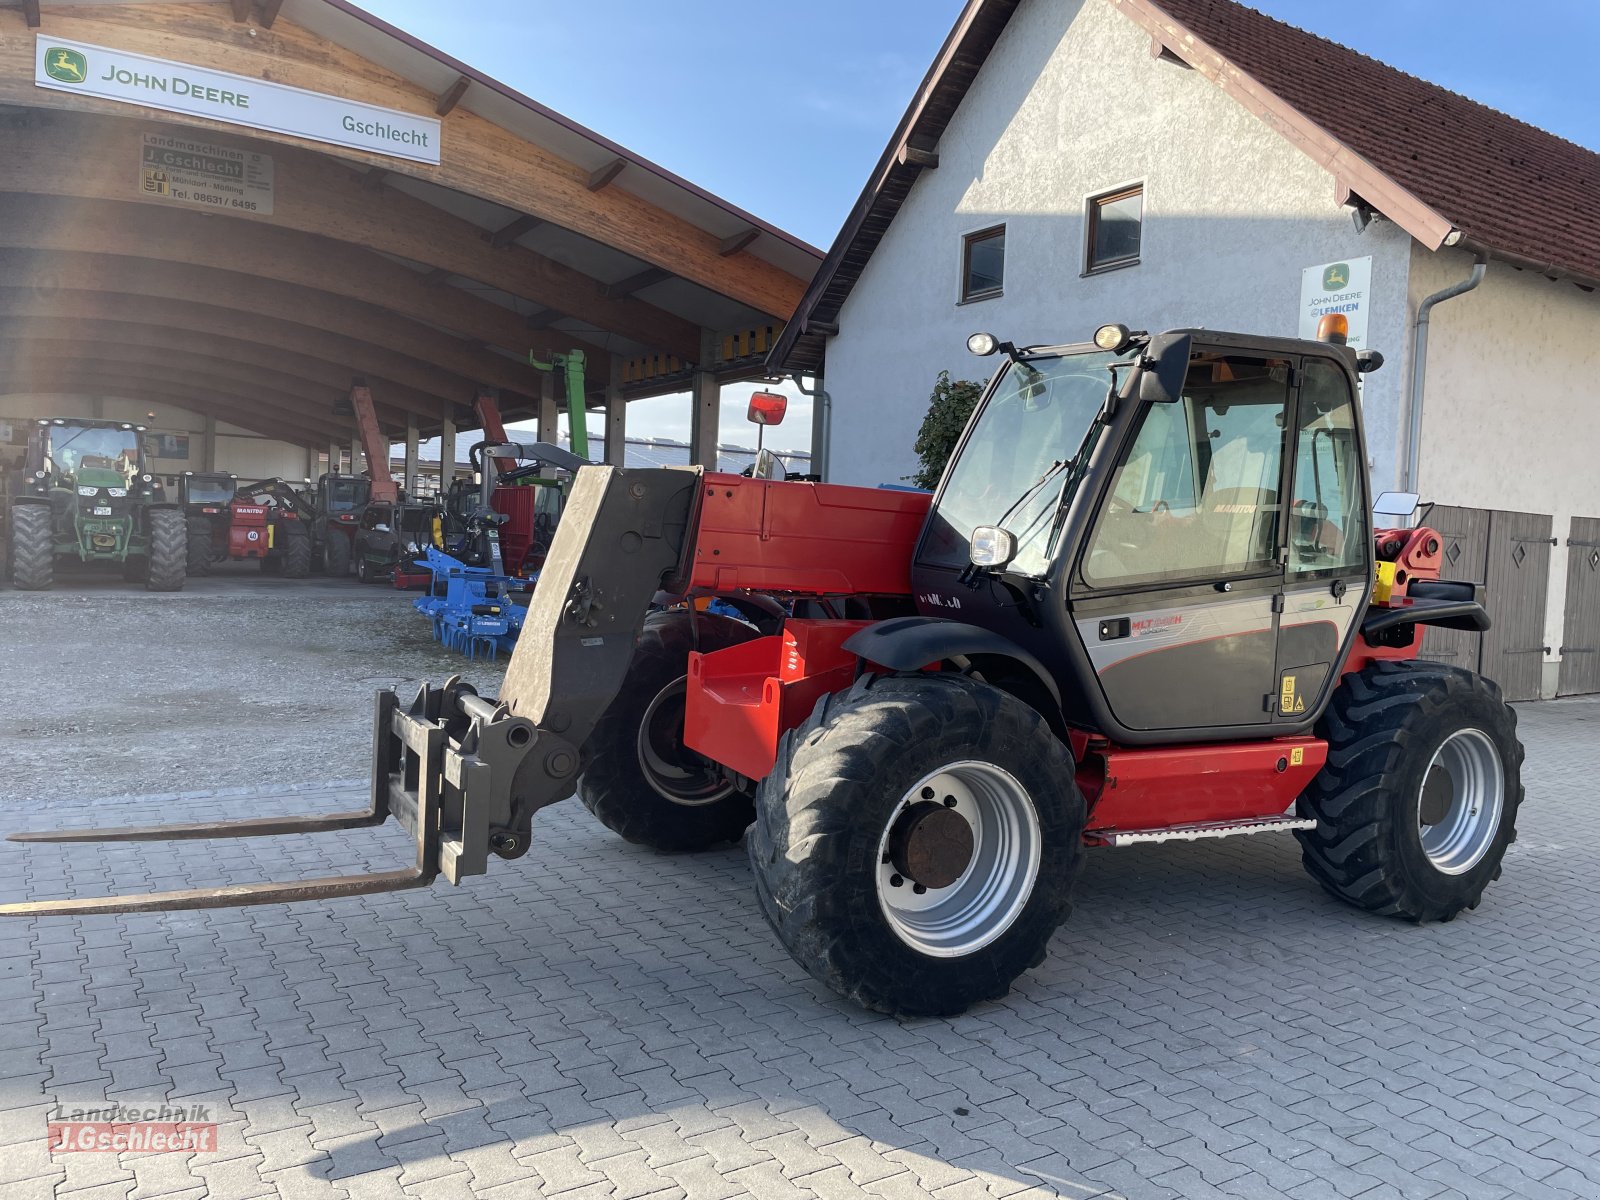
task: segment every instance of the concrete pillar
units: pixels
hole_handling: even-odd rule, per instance
[[[408,418],[406,427],[403,475],[403,485],[408,495],[416,495],[418,480],[419,432],[414,418]]]
[[[337,441],[330,440],[328,452],[329,465],[328,469],[329,473],[342,473],[342,459],[343,449]]]
[[[537,439],[553,445],[559,445],[559,417],[556,396],[556,381],[554,372],[542,372],[541,376],[537,415]]]
[[[306,452],[305,479],[315,482],[320,472],[320,452],[313,447],[308,446]]]
[[[456,443],[457,429],[454,417],[454,409],[447,407],[442,416],[440,440],[440,460],[439,493],[443,496],[456,475]]]
[[[607,387],[604,420],[604,462],[619,466],[625,465],[626,445],[626,405],[621,393],[620,380],[622,376],[621,357],[613,355],[612,359],[611,382]]]
[[[718,462],[717,448],[720,438],[720,389],[712,369],[716,354],[715,332],[703,328],[701,336],[701,369],[694,374],[691,395],[691,462],[716,471]]]
[[[217,422],[214,416],[205,416],[202,437],[201,470],[208,472],[217,471]]]

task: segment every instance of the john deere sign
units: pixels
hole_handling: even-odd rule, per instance
[[[430,164],[439,164],[440,121],[248,77],[71,41],[39,35],[36,44],[36,86],[230,123]]]
[[[1313,338],[1322,316],[1332,313],[1344,314],[1349,322],[1349,345],[1358,349],[1366,346],[1368,320],[1371,304],[1371,276],[1372,260],[1370,256],[1304,268],[1302,277],[1298,331],[1300,337]]]

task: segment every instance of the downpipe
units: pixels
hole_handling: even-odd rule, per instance
[[[807,391],[800,374],[796,373],[792,377],[798,390],[801,394],[814,399],[816,406],[814,418],[818,432],[814,439],[812,466],[813,472],[825,481],[828,476],[827,468],[830,451],[831,427],[831,397],[824,385],[824,378],[820,375],[815,377],[815,387]]]
[[[1476,289],[1486,276],[1487,256],[1481,253],[1476,258],[1469,277],[1429,295],[1420,303],[1414,328],[1411,383],[1408,410],[1407,453],[1402,490],[1417,492],[1420,469],[1420,448],[1424,403],[1424,392],[1431,313],[1436,305]]]

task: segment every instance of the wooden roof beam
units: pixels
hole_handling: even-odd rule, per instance
[[[448,89],[436,97],[435,106],[435,114],[442,118],[449,115],[464,96],[471,84],[469,77],[461,74]]]
[[[672,278],[671,272],[657,267],[651,267],[615,283],[606,285],[605,290],[606,295],[612,297],[624,297],[631,296],[638,291]]]
[[[806,280],[753,254],[718,255],[720,237],[620,186],[588,190],[594,171],[527,140],[469,110],[459,108],[451,115],[452,135],[444,141],[441,165],[389,159],[382,162],[396,173],[426,180],[546,219],[674,273],[774,317],[787,318],[802,297]],[[62,35],[167,59],[204,63],[213,68],[402,109],[414,109],[433,97],[355,53],[289,22],[266,40],[217,35],[234,29],[225,9],[199,5],[181,21],[152,21],[145,6],[86,6],[60,9],[51,19]],[[0,42],[0,103],[19,103],[42,109],[118,112],[113,102],[33,87],[33,45],[25,38]],[[186,126],[218,130],[234,140],[239,130],[197,118],[185,118]],[[294,144],[291,136],[262,133],[257,138],[289,150]],[[352,161],[375,162],[378,158],[350,150],[328,152]],[[71,160],[73,170],[81,170],[87,162],[81,155]],[[115,155],[101,155],[115,177]]]
[[[760,236],[761,230],[752,227],[723,239],[719,245],[718,254],[723,257],[729,257],[745,249],[755,241]]]
[[[145,370],[223,390],[261,397],[296,418],[324,422],[335,429],[354,429],[351,423],[334,414],[334,405],[349,392],[349,375],[343,388],[306,380],[293,375],[239,364],[232,360],[133,341],[133,334],[118,342],[118,331],[109,331],[101,339],[67,338],[68,330],[29,331],[10,324],[0,326],[0,345],[12,363],[26,362],[31,357],[44,362],[101,362],[111,370]],[[406,429],[406,414],[386,404],[378,415],[385,429]],[[431,414],[418,414],[427,418],[438,418],[437,404]]]
[[[517,241],[520,237],[545,223],[542,218],[524,214],[495,231],[486,231],[483,236],[495,250],[501,249]]]
[[[193,303],[213,311],[219,319],[237,323],[241,329],[262,328],[264,336],[276,338],[280,333],[262,323],[279,323],[302,335],[313,333],[341,338],[365,353],[402,358],[423,389],[446,395],[459,395],[459,385],[481,380],[505,388],[537,392],[542,375],[529,365],[501,355],[474,350],[466,341],[370,305],[278,281],[248,277],[226,270],[70,250],[51,252],[0,248],[0,276],[10,286],[34,291],[37,311],[54,312],[47,299],[62,290],[105,294],[117,303],[159,301]],[[373,374],[390,375],[392,371],[373,367]],[[0,247],[7,240],[0,222]],[[433,382],[422,381],[434,371]],[[454,377],[448,386],[441,379]]]
[[[0,337],[74,340],[91,349],[97,342],[120,347],[126,354],[134,348],[159,360],[162,356],[173,362],[203,362],[220,377],[272,384],[287,394],[308,393],[316,388],[331,403],[348,390],[350,370],[347,364],[331,363],[234,338],[114,320],[8,317],[0,318]],[[425,418],[436,417],[445,398],[430,396],[390,380],[379,380],[376,388],[390,424],[404,425],[409,413]]]
[[[40,0],[22,0],[21,6],[26,25],[29,29],[38,29],[41,24]]]
[[[699,329],[693,322],[637,299],[606,297],[601,281],[518,244],[493,249],[479,226],[392,187],[364,188],[364,178],[387,179],[388,169],[380,165],[358,171],[323,154],[230,136],[229,144],[271,151],[281,171],[292,174],[296,187],[279,189],[270,219],[234,211],[206,213],[158,202],[147,205],[231,224],[234,220],[331,238],[471,279],[543,306],[556,306],[598,329],[618,334],[655,350],[692,358],[698,354]],[[120,134],[136,141],[144,124],[119,119],[41,112],[26,127],[8,130],[0,167],[0,190],[83,199],[134,201],[122,171],[106,160],[105,145]]]
[[[268,436],[291,442],[302,442],[308,431],[314,434],[313,443],[352,435],[348,425],[281,405],[267,393],[251,388],[233,389],[214,380],[195,378],[181,372],[175,375],[146,365],[98,360],[52,358],[41,354],[25,364],[0,369],[0,391],[52,391],[80,389],[111,396],[121,395],[146,402],[166,403],[215,417]]]
[[[590,173],[586,185],[588,192],[597,192],[609,186],[622,172],[628,164],[623,158],[616,158]]]
[[[527,330],[519,314],[456,288],[429,288],[414,270],[356,246],[257,223],[249,237],[237,237],[231,222],[209,219],[205,215],[146,204],[83,200],[73,206],[74,222],[61,222],[59,206],[43,198],[0,193],[0,245],[53,250],[87,250],[110,255],[134,251],[163,262],[177,261],[200,267],[214,267],[339,295],[449,330],[461,337],[503,347],[520,357],[532,349],[547,353],[572,349],[573,335],[557,337]],[[598,350],[592,371],[598,383],[609,378],[609,357]]]
[[[263,29],[272,29],[281,9],[283,0],[261,0],[259,22]]]
[[[249,21],[253,5],[251,0],[230,0],[232,17],[235,23],[245,23]]]

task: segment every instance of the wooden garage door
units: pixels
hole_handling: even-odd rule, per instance
[[[1507,700],[1528,700],[1540,697],[1543,661],[1549,649],[1543,643],[1552,518],[1548,515],[1434,506],[1422,519],[1441,533],[1443,560],[1442,578],[1484,583],[1485,605],[1494,624],[1485,635],[1429,628],[1424,637],[1421,656],[1477,671],[1498,683]]]
[[[1574,517],[1571,522],[1568,550],[1565,619],[1558,691],[1563,696],[1600,692],[1600,517]]]
[[[1441,574],[1444,579],[1483,583],[1486,578],[1490,515],[1489,511],[1436,505],[1420,514],[1421,523],[1436,529],[1441,535],[1443,561]],[[1427,627],[1419,656],[1475,671],[1479,670],[1481,634]],[[1492,597],[1489,610],[1493,616]]]

